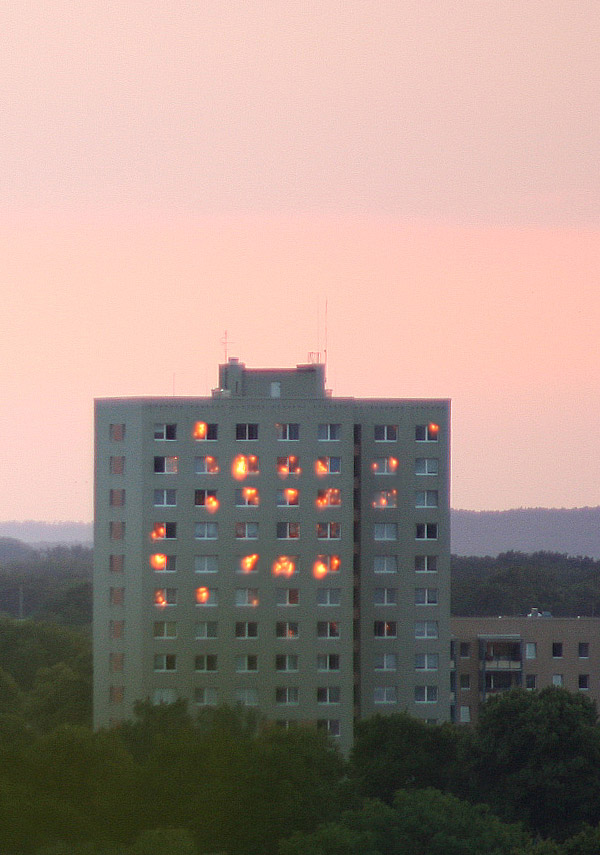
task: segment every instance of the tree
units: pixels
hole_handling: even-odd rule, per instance
[[[499,814],[511,820],[523,820],[535,833],[562,839],[579,830],[584,822],[596,824],[600,818],[600,732],[595,705],[581,694],[572,694],[559,688],[548,688],[536,693],[516,690],[493,697],[482,708],[475,740],[477,796],[490,803]]]

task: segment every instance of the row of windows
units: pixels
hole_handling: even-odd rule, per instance
[[[322,441],[340,441],[342,434],[342,425],[338,423],[319,423],[317,427],[317,440]],[[219,424],[196,421],[192,433],[194,440],[217,440]],[[300,437],[300,423],[276,423],[275,428],[275,437],[281,441],[298,441]],[[373,437],[376,442],[397,442],[399,433],[397,425],[378,424],[373,426]],[[259,423],[235,423],[235,439],[239,441],[250,441],[257,440],[259,435]],[[178,423],[154,423],[154,439],[161,441],[173,441],[177,439]],[[415,441],[438,442],[439,426],[433,423],[415,426]],[[110,425],[109,436],[112,441],[122,441],[125,437],[125,424]]]
[[[258,606],[260,601],[259,588],[237,588],[234,592],[234,601],[236,606]],[[341,601],[341,588],[316,588],[316,605],[323,606],[339,606]],[[378,588],[373,589],[373,604],[379,606],[396,606],[398,602],[398,588]],[[277,606],[296,606],[300,604],[300,590],[296,588],[276,588],[275,593],[275,601]],[[438,605],[438,588],[415,588],[415,605]],[[124,605],[125,597],[125,587],[111,587],[109,591],[109,601],[111,605]],[[203,604],[218,605],[218,589],[211,588],[208,595],[206,593],[209,589],[202,587],[197,589],[197,597],[207,597]],[[176,598],[177,588],[160,588],[155,593],[155,600],[161,600],[156,604],[163,605],[164,592],[169,591],[172,597]]]
[[[533,659],[537,658],[538,652],[538,642],[525,642],[524,647],[525,659]],[[551,642],[551,653],[553,658],[562,658],[564,645],[563,642]],[[588,642],[578,642],[577,649],[577,654],[579,658],[588,658],[590,646]],[[468,642],[460,642],[459,647],[459,654],[461,658],[467,658],[471,656],[471,644]]]
[[[511,674],[501,673],[487,673],[485,683],[485,691],[491,691],[506,690],[514,687],[514,685],[520,685],[520,681],[513,683]],[[538,682],[536,674],[529,673],[525,675],[525,688],[529,690],[534,690],[538,688]],[[459,686],[461,691],[469,691],[471,688],[471,674],[460,674]],[[590,674],[578,674],[578,688],[582,690],[590,689]],[[564,682],[562,674],[552,674],[552,685],[558,687],[562,687]]]
[[[379,523],[373,525],[373,536],[375,541],[398,541],[399,527],[397,523]],[[195,522],[194,527],[194,538],[198,540],[217,540],[219,535],[218,522]],[[259,522],[235,522],[234,527],[234,535],[236,539],[251,540],[259,539]],[[316,523],[316,535],[318,539],[340,540],[341,536],[341,524],[337,522]],[[277,522],[275,533],[278,540],[296,539],[300,538],[300,522]],[[438,523],[415,523],[415,540],[438,540]],[[153,540],[176,539],[177,523],[173,522],[169,523],[156,523],[151,536]],[[125,539],[126,525],[124,521],[110,521],[109,526],[109,537],[114,541]]]
[[[398,555],[375,555],[373,561],[373,570],[374,574],[395,573],[399,571]],[[173,572],[177,570],[177,556],[171,555],[156,554],[151,556],[150,563],[155,570],[163,572]],[[219,559],[217,555],[204,555],[194,557],[194,572],[217,572],[219,568]],[[414,560],[414,570],[418,573],[437,573],[437,555],[415,555]],[[258,571],[260,563],[258,554],[239,556],[239,562],[235,572],[249,573]],[[276,562],[276,566],[286,567],[279,575],[292,576],[298,571],[298,558],[294,556],[279,556]],[[122,573],[125,569],[125,556],[121,554],[110,554],[109,559],[109,568],[111,572]],[[341,565],[337,556],[318,556],[317,560],[324,564],[329,573],[339,570]],[[461,642],[461,656],[470,656],[470,644]]]
[[[299,623],[295,621],[278,621],[275,625],[275,637],[281,639],[295,639],[300,637]],[[414,627],[414,638],[423,638],[434,639],[438,638],[438,621],[416,621]],[[255,621],[240,621],[235,623],[234,636],[242,639],[258,638],[259,630],[259,624]],[[318,638],[340,638],[340,623],[336,621],[316,621],[316,633]],[[202,621],[195,624],[195,639],[212,638],[218,638],[218,621]],[[379,638],[397,638],[397,621],[374,621],[374,637]],[[125,624],[123,620],[109,622],[109,636],[114,639],[123,639],[125,631]],[[169,630],[175,632],[175,622],[165,621],[155,623],[155,633],[163,624],[165,633]],[[170,637],[165,635],[155,635],[155,637]]]
[[[255,487],[236,488],[234,495],[234,503],[236,507],[258,507],[260,503],[260,491]],[[212,511],[218,510],[219,505],[218,490],[196,489],[194,493],[194,506],[207,508]],[[376,509],[396,508],[398,500],[397,490],[376,490],[372,495],[372,507]],[[341,490],[337,488],[318,489],[315,502],[317,508],[341,506]],[[276,507],[298,507],[300,503],[300,491],[294,487],[276,490]],[[153,493],[153,503],[155,507],[177,507],[177,489],[155,489]],[[426,490],[424,491],[415,491],[415,507],[438,507],[438,490]],[[114,507],[125,506],[125,489],[111,489],[109,493],[109,504]]]

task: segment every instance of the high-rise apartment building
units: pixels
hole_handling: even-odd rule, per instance
[[[292,370],[251,370],[232,358],[219,370],[219,384],[210,397],[106,399],[96,401],[94,658],[96,726],[110,725],[132,716],[134,701],[148,698],[157,704],[184,697],[192,708],[224,703],[249,705],[284,725],[313,722],[337,737],[345,751],[350,747],[355,718],[403,710],[432,722],[450,719],[450,633],[449,402],[445,400],[380,400],[331,397],[326,390],[323,364],[301,365]]]

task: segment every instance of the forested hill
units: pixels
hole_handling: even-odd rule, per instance
[[[569,509],[527,508],[500,511],[474,511],[452,510],[452,552],[457,555],[486,556],[511,551],[530,553],[545,551],[578,556],[587,556],[600,559],[600,506]]]

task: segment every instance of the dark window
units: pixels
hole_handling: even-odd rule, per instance
[[[578,647],[578,654],[579,658],[589,658],[589,643],[585,642],[579,642]]]
[[[562,658],[563,654],[563,644],[559,642],[553,642],[552,645],[552,658]]]

